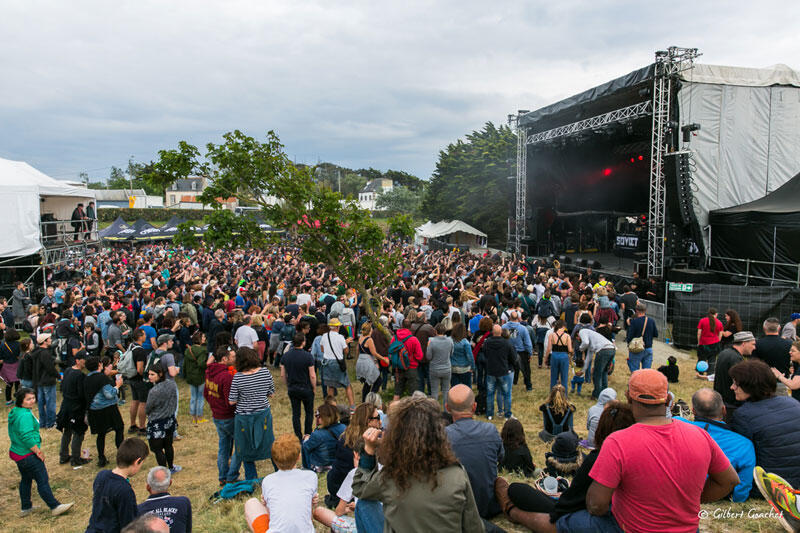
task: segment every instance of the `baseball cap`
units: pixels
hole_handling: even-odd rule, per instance
[[[174,339],[175,336],[171,334],[165,334],[162,334],[157,337],[157,345],[160,345],[165,343],[169,341],[170,340]]]
[[[753,334],[749,331],[741,331],[735,333],[733,337],[733,343],[739,343],[751,341],[755,341],[756,340]]]
[[[795,320],[800,319],[800,313],[792,313],[790,318],[791,320]]]
[[[666,376],[654,369],[641,369],[634,372],[631,376],[628,385],[628,390],[630,398],[641,403],[654,405],[663,404],[667,401],[668,393],[668,384]]]
[[[37,344],[41,344],[43,343],[52,336],[50,333],[41,333],[36,337]]]

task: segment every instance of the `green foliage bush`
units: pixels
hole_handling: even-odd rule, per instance
[[[210,214],[211,210],[187,209],[140,208],[142,209],[120,208],[104,208],[98,210],[98,218],[100,222],[110,222],[121,216],[126,222],[131,223],[140,218],[150,222],[157,221],[166,222],[174,216],[194,220],[202,220],[204,216]]]

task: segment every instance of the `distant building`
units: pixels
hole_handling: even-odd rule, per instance
[[[198,199],[198,196],[202,194],[208,184],[207,178],[200,176],[177,179],[165,192],[165,207],[173,209],[203,209],[208,207],[203,205]],[[234,197],[216,199],[221,203],[224,207],[232,210],[239,206],[238,199]]]
[[[369,181],[359,193],[358,199],[359,205],[362,208],[372,211],[376,210],[376,203],[377,197],[380,193],[390,191],[393,189],[393,183],[391,179],[380,178]]]
[[[158,196],[147,195],[143,189],[95,189],[97,206],[98,209],[109,208],[164,208],[164,199]]]

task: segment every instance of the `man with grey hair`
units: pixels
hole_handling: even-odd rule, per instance
[[[246,347],[254,349],[256,344],[258,341],[258,335],[255,330],[251,326],[251,315],[245,315],[242,321],[242,325],[237,329],[234,337],[234,341],[239,348]]]
[[[140,516],[126,526],[121,531],[121,533],[170,533],[170,528],[164,520],[152,514],[146,514]]]
[[[146,488],[150,495],[145,501],[138,505],[138,515],[152,514],[164,520],[168,526],[171,533],[177,533],[192,532],[192,509],[190,499],[184,496],[172,496],[168,491],[171,484],[171,474],[168,468],[160,466],[149,469]]]
[[[775,368],[786,377],[789,377],[790,365],[791,367],[789,351],[791,347],[791,341],[780,336],[781,324],[778,318],[770,317],[765,320],[763,324],[764,337],[757,340],[752,356],[763,361],[769,366]],[[787,395],[787,390],[786,385],[778,381],[776,395]]]
[[[708,388],[700,388],[692,397],[692,411],[694,415],[694,421],[690,421],[678,416],[672,419],[695,425],[705,430],[720,447],[738,474],[740,482],[733,490],[731,495],[734,502],[745,502],[748,498],[752,487],[753,477],[753,470],[756,464],[756,460],[753,443],[747,438],[731,430],[723,420],[725,413],[725,407],[722,396],[718,392]]]

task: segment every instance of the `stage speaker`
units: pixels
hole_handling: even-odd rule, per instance
[[[587,262],[587,266],[594,269],[598,269],[602,268],[602,266],[600,262],[596,260],[588,260]]]
[[[558,258],[559,262],[563,265],[570,264],[572,261],[570,257],[566,255],[559,255]]]
[[[681,222],[685,225],[696,223],[696,218],[693,205],[692,174],[689,155],[684,153],[677,156],[677,166],[676,170],[677,178],[676,191]]]
[[[587,265],[587,260],[582,258],[575,258],[575,265],[581,267],[586,267]]]

